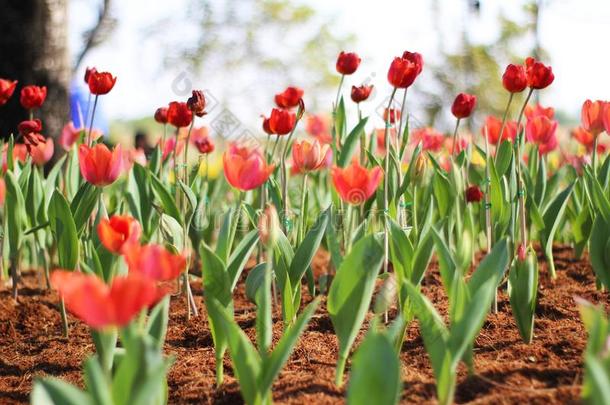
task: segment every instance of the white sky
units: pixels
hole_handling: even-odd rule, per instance
[[[547,0],[544,6],[541,23],[541,38],[543,47],[548,51],[556,78],[551,88],[544,93],[543,102],[576,116],[585,98],[610,99],[610,80],[608,73],[610,65],[610,0]],[[118,26],[107,43],[89,53],[84,64],[113,72],[119,77],[115,89],[102,101],[108,118],[137,118],[152,114],[157,107],[177,98],[172,88],[172,82],[179,73],[186,70],[186,66],[160,71],[161,50],[151,41],[146,40],[142,32],[156,21],[188,4],[188,0],[125,0],[114,2],[113,14],[118,18]],[[363,57],[362,67],[352,80],[356,83],[375,72],[374,82],[382,91],[388,86],[385,77],[391,58],[406,49],[422,53],[425,60],[432,61],[437,57],[438,37],[432,30],[431,0],[375,0],[330,1],[326,0],[300,0],[313,5],[320,13],[336,16],[335,25],[338,32],[356,33],[357,40],[353,49]],[[452,49],[452,38],[456,38],[466,23],[473,41],[490,41],[497,35],[496,18],[499,10],[504,10],[509,17],[521,18],[521,0],[483,0],[480,17],[467,17],[465,0],[438,0],[444,30],[442,34],[443,45]],[[70,13],[72,26],[71,44],[74,51],[80,43],[79,32],[89,26],[94,16],[94,0],[72,0]],[[207,89],[221,88],[228,83],[205,83]],[[227,104],[233,104],[237,100],[220,100]],[[265,112],[269,105],[259,107],[260,112]],[[334,95],[328,94],[329,108]],[[427,80],[425,70],[419,80]],[[248,91],[256,89],[249,82]]]

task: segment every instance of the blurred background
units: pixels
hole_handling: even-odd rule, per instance
[[[477,116],[467,124],[477,129],[487,114],[502,114],[508,94],[502,89],[500,77],[507,62],[521,63],[530,54],[552,65],[557,80],[540,95],[542,105],[556,107],[556,116],[562,125],[576,124],[584,99],[606,99],[610,94],[610,83],[607,72],[610,61],[606,40],[610,37],[610,2],[606,0],[422,0],[417,1],[233,0],[0,0],[0,77],[19,81],[19,87],[30,83],[48,86],[48,97],[42,112],[46,135],[58,136],[64,124],[72,118],[78,126],[78,109],[84,110],[88,94],[83,78],[87,65],[111,72],[119,78],[113,91],[100,99],[97,126],[113,140],[132,136],[138,131],[157,133],[162,129],[151,119],[155,109],[173,100],[185,101],[192,89],[205,89],[209,99],[208,116],[201,122],[215,129],[216,134],[228,137],[239,131],[262,135],[260,114],[268,114],[273,105],[273,96],[290,84],[304,88],[307,111],[329,113],[339,79],[334,69],[337,54],[342,50],[357,52],[363,58],[359,70],[347,79],[345,96],[352,84],[371,83],[377,87],[374,97],[363,106],[364,113],[376,116],[391,90],[385,77],[392,58],[407,50],[421,52],[425,60],[424,71],[408,94],[408,110],[415,125],[433,125],[442,131],[450,131],[454,125],[448,109],[456,93],[464,91],[478,95]],[[0,110],[0,135],[7,137],[25,116],[16,97]],[[212,125],[220,120],[231,121],[233,125]]]

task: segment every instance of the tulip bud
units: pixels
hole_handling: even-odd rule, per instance
[[[484,195],[483,193],[478,186],[474,185],[469,187],[468,187],[465,193],[466,201],[468,203],[475,202],[479,202],[483,199]]]
[[[526,260],[526,250],[523,244],[519,244],[517,251],[517,256],[519,260],[520,261],[522,262]]]
[[[421,184],[425,177],[427,169],[428,164],[428,160],[427,156],[423,153],[419,153],[419,154],[415,160],[413,168],[411,172],[411,181],[415,184]]]
[[[374,311],[377,315],[383,313],[388,310],[394,301],[396,297],[396,281],[393,273],[387,273],[388,276],[383,283],[379,291],[375,301],[374,307]]]
[[[362,59],[355,53],[347,53],[342,51],[339,55],[336,64],[336,71],[342,75],[349,75],[354,73],[357,69]]]
[[[456,118],[460,119],[469,117],[472,113],[476,104],[476,96],[464,93],[460,93],[455,99],[451,109],[452,113]]]
[[[278,233],[280,228],[280,223],[277,211],[274,205],[268,204],[266,208],[260,217],[258,225],[259,235],[260,239],[264,245],[268,247],[272,247],[276,242],[278,237]]]

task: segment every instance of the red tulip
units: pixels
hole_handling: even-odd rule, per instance
[[[324,144],[330,144],[332,141],[332,137],[329,132],[328,124],[326,118],[321,115],[309,115],[306,121],[306,125],[305,129],[308,134],[314,137]]]
[[[275,167],[274,165],[268,165],[260,152],[255,149],[250,149],[232,144],[227,151],[224,152],[223,157],[224,174],[229,184],[238,189],[244,191],[255,189],[265,183]]]
[[[483,193],[478,186],[474,185],[467,188],[465,194],[466,202],[469,203],[475,202],[479,202],[483,199],[484,195]]]
[[[29,152],[33,163],[39,166],[42,166],[48,162],[52,158],[54,151],[54,144],[53,139],[49,137],[39,142],[35,145],[31,145],[29,148]]]
[[[17,84],[17,81],[12,81],[0,78],[0,106],[1,106],[7,103],[10,98],[13,94]]]
[[[476,96],[465,93],[458,94],[453,103],[451,109],[452,113],[456,118],[461,119],[469,117],[472,113],[476,104]]]
[[[384,122],[388,122],[389,119],[389,123],[393,124],[398,120],[400,120],[400,110],[391,108],[389,109],[386,108],[384,111],[383,118]]]
[[[540,104],[536,104],[535,106],[527,105],[525,109],[525,115],[527,119],[531,119],[537,116],[541,115],[545,116],[550,119],[553,119],[555,111],[553,107],[544,107]]]
[[[336,71],[342,75],[350,75],[354,73],[357,69],[362,59],[355,53],[347,53],[342,51],[339,55],[336,64]]]
[[[421,143],[422,145],[422,150],[426,151],[439,152],[443,147],[445,140],[445,136],[434,128],[425,127],[414,130],[412,136],[412,142],[416,144]]]
[[[495,146],[505,140],[509,140],[513,143],[515,139],[517,134],[517,125],[516,121],[507,121],[504,129],[502,135],[502,139],[500,139],[500,132],[502,124],[501,120],[493,116],[488,116],[485,121],[484,125],[481,129],[481,133],[484,137],[487,130],[488,141]]]
[[[120,175],[123,164],[123,154],[120,145],[116,146],[113,151],[110,151],[107,146],[102,143],[97,143],[92,147],[82,144],[78,148],[80,171],[85,180],[94,185],[102,187],[113,183]]]
[[[194,143],[199,153],[204,154],[208,154],[214,151],[215,146],[211,139],[207,136],[201,138],[196,140]]]
[[[406,59],[398,57],[396,57],[391,64],[387,76],[389,83],[396,88],[407,88],[412,85],[419,73],[417,64]]]
[[[192,111],[189,108],[186,103],[174,101],[170,103],[168,108],[167,115],[167,122],[177,128],[186,127],[190,125],[192,121],[193,115]]]
[[[292,149],[292,154],[294,166],[299,172],[307,172],[316,170],[324,166],[327,154],[330,149],[328,144],[321,145],[318,140],[314,140],[311,142],[304,140],[303,141],[294,143]]]
[[[108,72],[99,72],[93,68],[89,73],[89,76],[87,81],[91,94],[96,95],[104,95],[109,93],[115,85],[117,78],[112,76],[112,74]]]
[[[166,107],[160,107],[155,111],[154,118],[157,123],[163,124],[167,124],[168,122],[168,108]]]
[[[554,75],[550,66],[547,66],[531,57],[526,58],[526,67],[527,83],[530,88],[535,89],[543,89],[547,87],[552,83],[554,79]]]
[[[263,128],[266,132],[270,134],[283,135],[289,134],[292,130],[296,122],[296,115],[288,110],[284,110],[273,108],[271,114],[269,118],[264,118],[263,124]]]
[[[42,124],[40,120],[38,119],[33,119],[35,120],[30,120],[22,121],[22,122],[18,124],[18,129],[19,133],[23,136],[25,136],[33,132],[38,133],[42,131]]]
[[[154,280],[135,274],[131,274],[114,278],[109,286],[96,276],[73,271],[55,270],[51,277],[51,284],[58,292],[70,312],[94,329],[100,330],[110,327],[122,327],[127,325],[143,310],[152,306],[162,298],[165,292],[157,286]]]
[[[502,77],[502,82],[505,89],[511,93],[518,93],[523,91],[527,86],[527,77],[525,69],[522,65],[509,64],[506,69]]]
[[[526,127],[526,139],[530,142],[537,144],[539,149],[540,154],[544,154],[550,152],[557,146],[556,131],[558,125],[556,121],[551,120],[545,116],[537,116],[528,121]]]
[[[303,96],[304,92],[303,90],[297,87],[287,87],[282,93],[276,94],[275,99],[277,106],[281,108],[292,108],[298,106],[300,100]]]
[[[373,89],[373,85],[368,86],[364,85],[362,85],[358,87],[352,85],[351,94],[351,98],[353,102],[358,103],[359,103],[368,99]]]
[[[203,117],[207,113],[205,112],[206,100],[203,91],[199,90],[193,90],[192,95],[187,101],[187,106],[195,115],[199,117]]]
[[[133,217],[126,215],[115,215],[107,219],[105,218],[101,219],[97,227],[98,236],[103,246],[109,251],[116,254],[121,254],[123,249],[131,244],[138,242],[142,232],[140,224]]]
[[[572,130],[571,133],[572,137],[579,143],[586,148],[587,152],[592,152],[594,147],[596,137],[590,132],[585,129],[581,127],[579,127]],[[604,153],[606,149],[606,145],[598,143],[597,148],[597,153]]]
[[[362,167],[355,159],[347,168],[333,167],[331,174],[334,186],[342,200],[353,205],[360,205],[369,199],[375,192],[382,178],[381,168],[376,166],[370,170]]]
[[[29,110],[41,107],[45,100],[47,95],[47,88],[44,86],[41,87],[33,85],[29,85],[22,88],[20,96],[20,103],[25,109]]]
[[[604,111],[609,103],[604,101],[596,100],[597,101],[586,100],[583,104],[581,111],[581,119],[582,127],[588,131],[595,137],[604,131]]]
[[[0,177],[0,206],[3,206],[5,201],[6,189],[6,185],[4,180],[3,177]]]
[[[31,132],[24,135],[24,144],[29,154],[33,147],[35,147],[42,143],[46,143],[46,138],[42,135],[39,133],[33,132]]]
[[[98,70],[94,67],[91,68],[87,67],[85,71],[84,80],[84,81],[88,86],[89,82],[89,78],[90,78],[92,73],[97,71]]]
[[[158,144],[162,152],[162,160],[165,161],[169,156],[173,154],[175,148],[176,155],[180,154],[184,147],[185,143],[183,139],[178,140],[176,145],[176,137],[166,138],[164,143],[162,138],[160,139]]]
[[[176,279],[186,268],[186,258],[180,254],[174,254],[161,245],[153,244],[149,244],[141,246],[137,244],[128,244],[123,248],[122,253],[128,266],[130,273],[135,273],[159,281],[166,281]]]

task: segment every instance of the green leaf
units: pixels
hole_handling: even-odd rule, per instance
[[[606,287],[610,289],[610,222],[606,222],[601,215],[597,215],[594,221],[590,241],[590,257],[591,265],[597,277]]]
[[[4,210],[5,216],[6,234],[5,236],[8,241],[11,258],[16,258],[20,250],[26,225],[25,210],[25,200],[21,189],[13,173],[7,170],[4,179],[5,179],[6,193]]]
[[[74,221],[78,234],[81,235],[97,203],[102,192],[102,189],[85,182],[80,188],[71,203],[70,208],[74,217]]]
[[[169,315],[169,296],[165,296],[151,311],[147,321],[146,330],[148,334],[152,339],[157,349],[162,350],[167,331]]]
[[[235,233],[233,230],[237,224],[233,217],[235,213],[234,209],[231,209],[225,213],[219,233],[218,239],[216,247],[216,253],[221,260],[225,263],[227,263],[231,250]],[[237,218],[239,215],[237,213]]]
[[[343,135],[345,131],[346,121],[345,105],[343,97],[341,97],[338,105],[336,109],[335,118],[335,128],[337,140],[338,140],[340,145],[343,145]]]
[[[555,269],[552,248],[555,233],[563,217],[566,205],[574,187],[574,182],[555,197],[543,214],[543,218],[545,227],[540,233],[541,242],[544,247],[545,255],[549,264],[549,270],[553,278],[555,278]]]
[[[293,290],[299,287],[302,278],[312,261],[319,247],[327,227],[330,220],[330,207],[323,211],[314,224],[308,232],[302,242],[297,249],[290,264],[289,272],[291,284]]]
[[[84,370],[84,377],[87,390],[92,396],[96,405],[114,405],[110,394],[109,386],[103,371],[100,366],[99,362],[92,356],[85,361]]]
[[[51,229],[56,239],[59,265],[63,269],[76,270],[79,258],[79,241],[76,226],[69,206],[63,195],[58,190],[54,190],[49,209],[49,216],[51,224]]]
[[[402,385],[400,373],[400,362],[390,339],[387,334],[370,330],[355,354],[353,358],[346,402],[350,405],[367,405],[371,404],[386,405],[398,404]]]
[[[496,166],[499,177],[504,176],[507,172],[510,166],[513,155],[513,146],[511,142],[505,139],[501,144],[496,154],[495,166]]]
[[[259,239],[258,230],[254,229],[247,234],[240,242],[231,255],[228,262],[227,271],[231,285],[231,291],[234,289],[244,268],[248,261]]]
[[[350,161],[355,151],[360,139],[361,135],[368,120],[368,117],[366,117],[361,119],[357,125],[350,132],[347,136],[342,146],[339,157],[338,162],[338,167],[345,167]]]
[[[154,193],[159,200],[163,209],[166,214],[171,216],[181,225],[183,225],[183,221],[181,217],[180,212],[177,207],[175,201],[170,192],[156,176],[151,173],[150,177],[151,181],[152,188]]]
[[[349,351],[364,320],[372,295],[377,275],[383,261],[383,249],[375,239],[373,234],[360,240],[346,256],[337,271],[328,295],[327,306],[332,323],[339,340],[339,358],[344,361],[347,357]]]
[[[251,302],[256,303],[256,296],[257,292],[262,285],[264,281],[265,271],[267,263],[263,262],[258,264],[248,272],[245,284],[245,292],[247,297]]]
[[[94,402],[88,394],[76,387],[59,379],[51,377],[42,379],[35,380],[30,400],[32,405],[94,405]]]
[[[488,280],[493,279],[497,286],[499,284],[509,264],[509,244],[507,238],[503,238],[494,245],[491,251],[486,255],[472,275],[468,283],[468,287],[471,295],[474,295]]]
[[[533,337],[534,318],[536,306],[538,283],[538,267],[537,258],[534,252],[529,251],[525,261],[516,260],[509,274],[509,295],[511,307],[519,332],[522,338],[526,343],[530,343]]]
[[[230,277],[221,259],[206,245],[202,244],[200,251],[200,254],[202,262],[202,275],[205,297],[211,297],[218,301],[225,307],[229,305],[232,301],[232,290]]]

